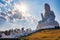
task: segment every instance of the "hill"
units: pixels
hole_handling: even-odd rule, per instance
[[[26,36],[21,37],[20,39],[23,40],[60,40],[60,28],[47,28],[49,29],[44,29],[38,30]]]

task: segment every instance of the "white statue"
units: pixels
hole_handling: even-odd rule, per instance
[[[48,28],[52,28],[56,26],[60,26],[59,25],[57,21],[55,21],[55,17],[54,12],[50,10],[50,8],[49,4],[46,3],[45,6],[45,14],[44,15],[41,13],[42,20],[38,22],[37,29],[41,29]]]

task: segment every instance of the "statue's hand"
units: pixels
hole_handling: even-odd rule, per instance
[[[43,16],[43,13],[41,13],[41,16]]]
[[[43,14],[44,13],[41,13],[42,21],[44,19]]]

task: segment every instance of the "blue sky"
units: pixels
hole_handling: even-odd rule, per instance
[[[39,20],[41,20],[41,13],[43,13],[44,14],[44,4],[47,3],[50,5],[52,11],[54,11],[55,15],[56,15],[56,21],[58,21],[60,25],[60,18],[59,17],[60,17],[60,0],[0,0],[0,14],[3,13],[2,15],[3,18],[0,17],[1,19],[0,19],[0,27],[2,28],[0,30],[4,29],[4,30],[7,30],[7,29],[12,29],[12,28],[14,29],[14,28],[21,28],[24,27],[26,29],[26,28],[30,28],[33,29],[33,30],[36,29],[36,27]],[[18,11],[14,13],[13,10],[15,10],[14,7],[16,3],[16,6],[18,7],[17,5],[20,5],[21,3],[24,3],[22,4],[24,6],[25,3],[27,5],[27,9],[26,12],[25,12],[25,14],[21,13],[21,12],[17,12],[21,9],[18,8]],[[12,14],[9,14],[9,12],[8,11],[11,11],[12,12]],[[21,8],[23,10],[22,12],[25,11],[26,11]],[[4,18],[7,20],[4,20]],[[6,15],[5,17],[4,15]],[[15,14],[13,15],[13,14]],[[11,15],[9,16],[9,15]],[[16,13],[16,14],[15,13]],[[25,16],[24,16],[25,15]],[[24,19],[25,18],[25,19]],[[3,21],[2,21],[3,20]]]

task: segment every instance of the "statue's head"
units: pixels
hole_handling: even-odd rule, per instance
[[[49,11],[50,11],[50,7],[48,3],[45,3],[44,7],[46,12]]]

